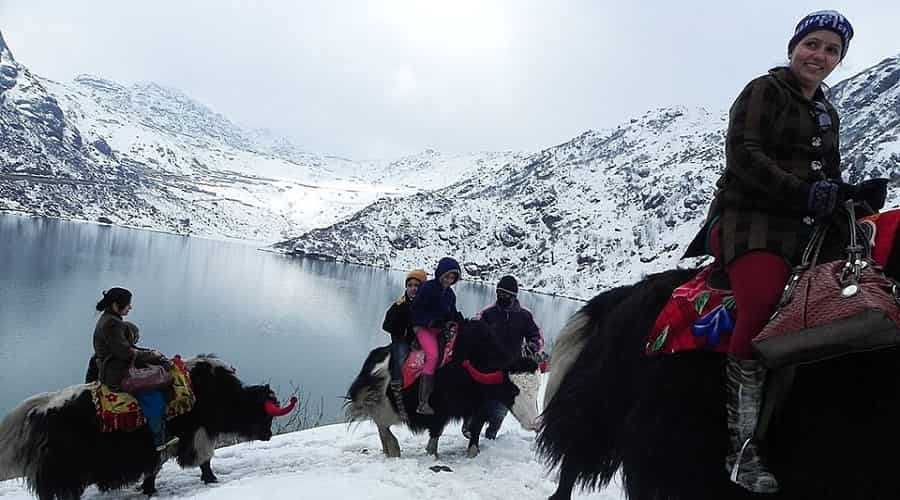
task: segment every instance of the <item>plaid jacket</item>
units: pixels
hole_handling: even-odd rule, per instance
[[[725,264],[750,250],[766,250],[780,254],[796,265],[813,230],[814,220],[807,208],[811,183],[826,178],[840,179],[839,116],[820,88],[812,99],[824,104],[828,117],[820,118],[814,113],[813,103],[803,95],[796,79],[787,67],[771,69],[768,74],[755,79],[744,88],[730,109],[729,125],[726,137],[726,168],[717,183],[717,190],[707,218],[707,224],[690,246],[685,256],[703,255],[708,226],[719,221],[721,258]],[[843,239],[840,231],[831,230],[829,239],[833,245]],[[821,121],[830,121],[830,126],[822,127]]]

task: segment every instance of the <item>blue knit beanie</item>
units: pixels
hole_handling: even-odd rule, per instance
[[[831,31],[839,35],[842,40],[842,46],[841,59],[843,59],[848,49],[849,43],[853,36],[854,32],[851,24],[848,19],[838,12],[833,10],[824,10],[811,13],[804,17],[796,26],[794,35],[790,40],[788,46],[788,55],[790,55],[798,43],[809,33],[820,30],[826,30]]]

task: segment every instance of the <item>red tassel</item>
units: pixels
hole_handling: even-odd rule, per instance
[[[483,384],[493,385],[502,383],[504,379],[504,375],[502,371],[498,371],[487,373],[480,372],[472,366],[469,360],[462,361],[463,368],[465,368],[471,377],[478,383]]]

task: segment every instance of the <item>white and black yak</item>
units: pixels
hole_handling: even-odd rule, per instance
[[[59,391],[32,396],[14,409],[0,423],[0,480],[23,477],[27,486],[40,500],[79,499],[87,485],[95,484],[102,491],[121,488],[143,479],[142,491],[149,496],[155,492],[155,482],[160,466],[149,429],[145,426],[132,432],[101,432],[89,385],[81,384]],[[267,385],[244,386],[231,367],[214,357],[202,356],[187,361],[196,401],[192,411],[168,421],[167,431],[180,438],[175,458],[182,467],[201,467],[203,482],[215,482],[216,478],[210,467],[216,438],[221,435],[237,436],[246,440],[270,440],[272,419],[291,410],[296,400],[284,409],[280,408],[274,394]]]
[[[533,359],[521,357],[510,359],[496,342],[487,324],[481,321],[462,321],[459,325],[456,343],[451,361],[436,371],[435,387],[430,399],[435,415],[424,415],[414,412],[418,405],[418,381],[402,391],[404,405],[408,412],[408,421],[404,422],[399,416],[396,404],[390,395],[389,380],[390,348],[386,347],[377,348],[370,352],[347,394],[346,417],[349,422],[370,419],[376,424],[384,453],[390,457],[399,457],[401,452],[398,441],[389,428],[394,424],[406,424],[415,434],[428,430],[430,438],[426,447],[426,453],[437,456],[438,440],[448,422],[474,416],[486,400],[499,401],[506,405],[525,429],[534,430],[537,416],[537,395],[539,384],[538,365]],[[467,455],[474,458],[479,452],[479,434],[484,422],[473,418],[471,438],[467,448]]]
[[[900,448],[900,350],[889,349],[842,357],[796,368],[794,382],[762,439],[761,448],[779,482],[781,493],[764,496],[750,493],[728,481],[724,458],[729,448],[725,409],[724,355],[706,351],[683,352],[671,355],[645,356],[645,346],[654,321],[674,289],[696,275],[696,270],[676,270],[653,275],[634,285],[611,290],[594,298],[568,321],[555,345],[538,442],[540,452],[551,466],[559,466],[559,487],[551,499],[569,499],[575,486],[594,488],[605,486],[621,468],[624,491],[632,500],[722,500],[755,498],[837,500],[883,500],[900,498],[900,481],[896,476],[897,452]]]

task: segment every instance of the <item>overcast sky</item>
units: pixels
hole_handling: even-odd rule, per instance
[[[678,104],[725,110],[747,81],[786,60],[786,44],[798,19],[812,10],[835,7],[848,17],[857,31],[846,59],[830,80],[832,84],[900,52],[900,1],[857,0],[822,3],[804,0],[702,1],[601,1],[531,0],[309,1],[166,0],[146,2],[114,0],[0,0],[0,28],[16,59],[40,75],[65,81],[85,72],[127,84],[147,80],[180,89],[243,126],[273,128],[309,151],[361,158],[393,156],[433,148],[448,152],[507,150],[534,151],[560,143],[588,129],[610,127],[653,108]]]

